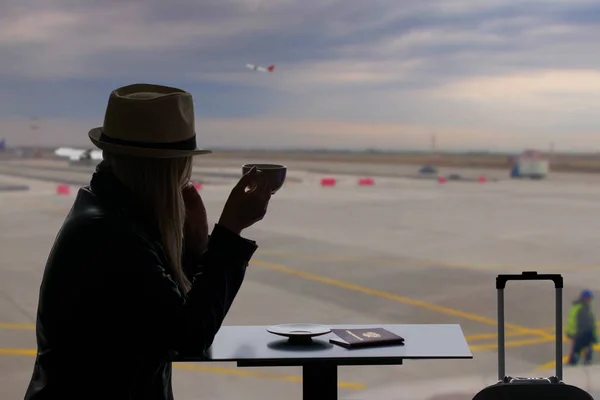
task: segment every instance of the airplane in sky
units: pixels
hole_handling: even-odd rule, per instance
[[[87,149],[78,149],[66,147],[62,147],[55,150],[54,154],[60,157],[64,157],[69,159],[70,163],[91,163],[91,161],[100,161],[103,159],[101,150]]]
[[[275,67],[275,65],[271,65],[267,67],[260,66],[251,64],[246,64],[246,67],[253,70],[263,72],[273,72]]]

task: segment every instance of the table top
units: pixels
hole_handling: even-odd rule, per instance
[[[459,324],[440,324],[356,325],[332,325],[331,329],[349,329],[384,328],[405,338],[404,345],[393,345],[377,347],[350,349],[329,343],[329,338],[338,338],[335,334],[331,333],[313,338],[311,344],[289,344],[287,338],[275,335],[267,332],[268,326],[222,326],[204,360],[188,360],[192,361],[209,361],[218,362],[237,361],[239,366],[296,366],[314,363],[329,363],[339,365],[382,365],[401,364],[403,359],[473,359],[472,354]]]

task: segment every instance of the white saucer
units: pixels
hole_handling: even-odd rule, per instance
[[[323,335],[331,332],[331,328],[323,325],[303,323],[294,323],[290,324],[285,324],[268,327],[267,331],[273,334],[290,338],[291,339],[308,339],[317,336]]]

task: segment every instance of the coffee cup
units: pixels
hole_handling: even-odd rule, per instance
[[[263,178],[267,180],[269,187],[271,191],[271,194],[275,194],[283,185],[286,179],[287,167],[283,165],[275,164],[246,164],[242,166],[242,170],[243,174],[248,173],[253,166],[258,170]]]

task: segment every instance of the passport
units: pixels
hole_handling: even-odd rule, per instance
[[[339,337],[337,338],[331,338],[330,343],[336,344],[348,348],[359,348],[383,346],[396,344],[400,345],[404,345],[404,338],[389,331],[383,328],[367,328],[365,329],[333,329],[332,332]]]

